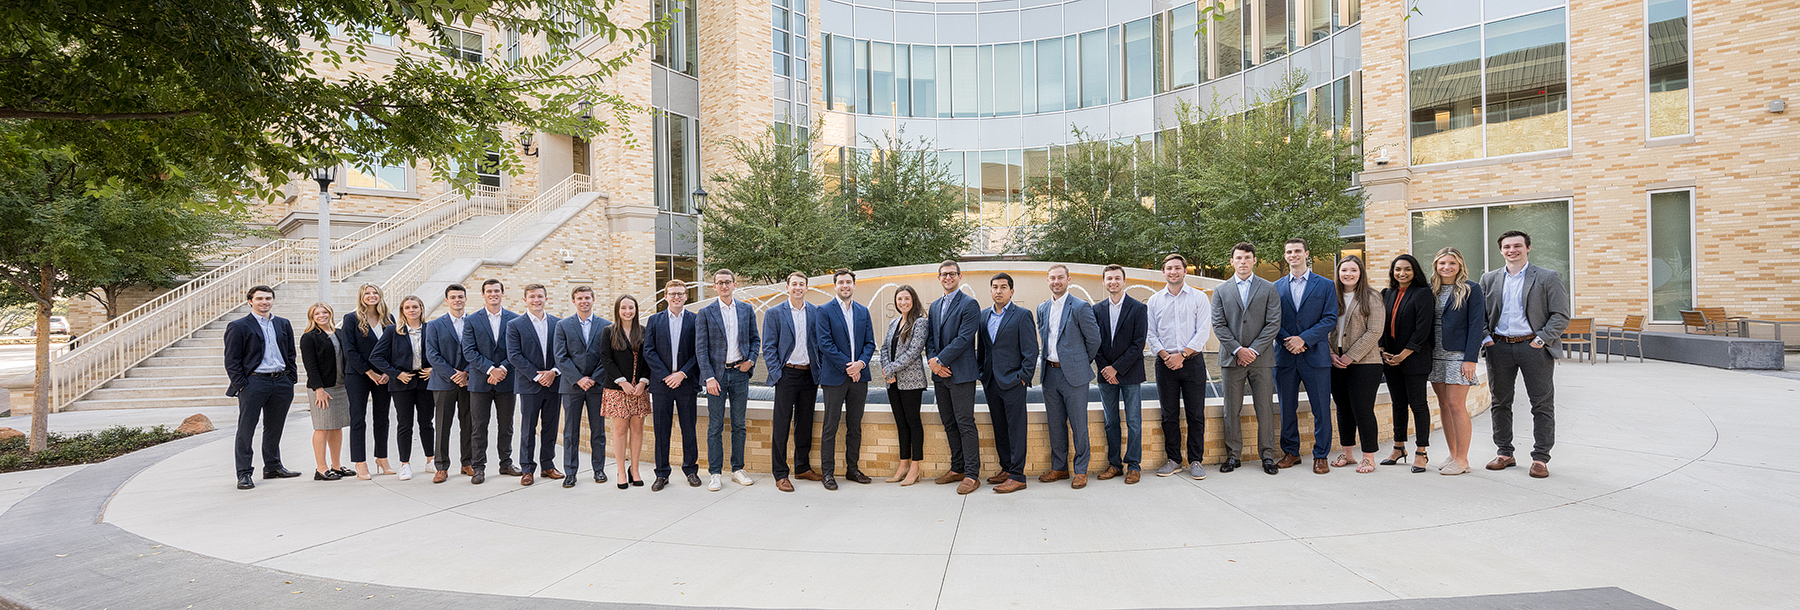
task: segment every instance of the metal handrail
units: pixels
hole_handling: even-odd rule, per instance
[[[407,264],[395,272],[382,286],[383,294],[392,295],[410,294],[423,284],[432,272],[456,258],[463,257],[469,252],[487,253],[501,244],[511,241],[524,227],[541,219],[547,212],[561,206],[576,194],[595,190],[591,176],[574,174],[562,182],[540,194],[526,203],[518,205],[508,202],[507,207],[515,210],[512,215],[479,236],[445,235],[434,242]]]

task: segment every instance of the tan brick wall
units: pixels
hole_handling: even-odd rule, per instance
[[[715,173],[741,170],[731,159],[725,143],[729,138],[755,139],[771,123],[773,112],[770,3],[766,0],[705,0],[698,3],[700,106],[702,126],[701,161],[704,175],[709,178]],[[810,39],[818,39],[816,17],[810,28]],[[812,55],[815,62],[813,74],[817,74],[818,47],[815,41]],[[816,2],[810,14],[817,15]]]

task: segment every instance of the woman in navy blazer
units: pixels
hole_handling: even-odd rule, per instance
[[[393,320],[379,286],[365,283],[359,289],[357,311],[345,313],[338,330],[345,354],[345,370],[343,378],[350,404],[351,421],[350,432],[350,453],[358,479],[368,480],[371,475],[366,463],[367,450],[369,404],[373,401],[376,474],[386,475],[397,474],[389,466],[386,440],[389,432],[390,397],[387,387],[389,377],[373,366],[371,359],[376,344],[386,333]]]
[[[371,355],[371,365],[389,378],[387,386],[399,422],[395,435],[401,463],[398,476],[400,480],[411,480],[412,429],[416,420],[426,463],[434,462],[434,396],[427,386],[432,373],[431,363],[424,358],[424,313],[422,299],[412,294],[401,299],[399,323],[387,326]]]
[[[1442,422],[1451,457],[1438,469],[1441,475],[1459,475],[1469,472],[1468,452],[1471,440],[1471,417],[1465,406],[1469,387],[1475,384],[1476,365],[1486,332],[1486,302],[1480,285],[1469,280],[1463,256],[1455,247],[1445,247],[1435,254],[1431,283],[1436,299],[1436,342],[1432,356],[1433,365],[1429,378],[1439,403]]]

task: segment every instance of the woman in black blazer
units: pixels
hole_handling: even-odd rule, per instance
[[[1426,386],[1432,363],[1430,349],[1433,345],[1433,327],[1436,321],[1434,301],[1425,275],[1416,258],[1403,253],[1393,261],[1390,268],[1390,287],[1382,291],[1383,302],[1389,319],[1380,341],[1384,370],[1393,411],[1394,451],[1381,465],[1396,465],[1406,456],[1405,443],[1409,412],[1413,416],[1417,448],[1411,472],[1424,473],[1428,458],[1425,449],[1429,443],[1431,421]]]
[[[300,339],[298,348],[307,378],[307,386],[311,394],[310,414],[314,431],[312,439],[316,462],[315,480],[337,480],[355,473],[342,467],[340,460],[343,435],[342,429],[350,423],[348,400],[339,374],[343,369],[343,353],[338,344],[338,336],[332,326],[333,313],[329,305],[321,302],[308,308],[306,331]]]
[[[1476,383],[1476,366],[1487,330],[1485,298],[1479,283],[1469,281],[1463,255],[1454,247],[1445,247],[1435,254],[1431,282],[1435,298],[1437,319],[1432,357],[1433,365],[1428,378],[1437,397],[1450,458],[1438,468],[1441,475],[1459,475],[1469,472],[1468,452],[1471,440],[1471,417],[1466,407],[1468,389]]]
[[[606,329],[600,347],[600,356],[609,378],[604,380],[601,415],[616,421],[609,427],[618,473],[619,489],[643,485],[638,469],[643,441],[643,419],[652,412],[648,391],[648,371],[643,354],[644,329],[638,315],[637,299],[623,294],[614,303],[614,323]]]
[[[387,438],[389,431],[390,396],[387,387],[390,377],[373,367],[372,358],[376,345],[393,321],[380,288],[372,283],[360,286],[357,311],[345,314],[338,330],[345,357],[344,382],[351,406],[350,441],[350,454],[356,470],[356,478],[367,480],[371,475],[366,463],[367,453],[367,424],[370,401],[374,406],[376,474],[395,474],[388,464]]]
[[[371,365],[390,379],[386,385],[398,418],[398,427],[395,434],[401,464],[398,473],[399,480],[411,480],[412,433],[415,420],[418,426],[423,453],[428,463],[434,459],[433,443],[435,436],[433,421],[435,407],[433,393],[426,388],[432,370],[423,353],[424,315],[422,298],[408,294],[399,304],[400,323],[387,325],[371,356]]]

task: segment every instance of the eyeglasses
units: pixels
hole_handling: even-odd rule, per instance
[[[959,272],[941,272],[937,275],[940,277],[957,277],[962,274]]]

